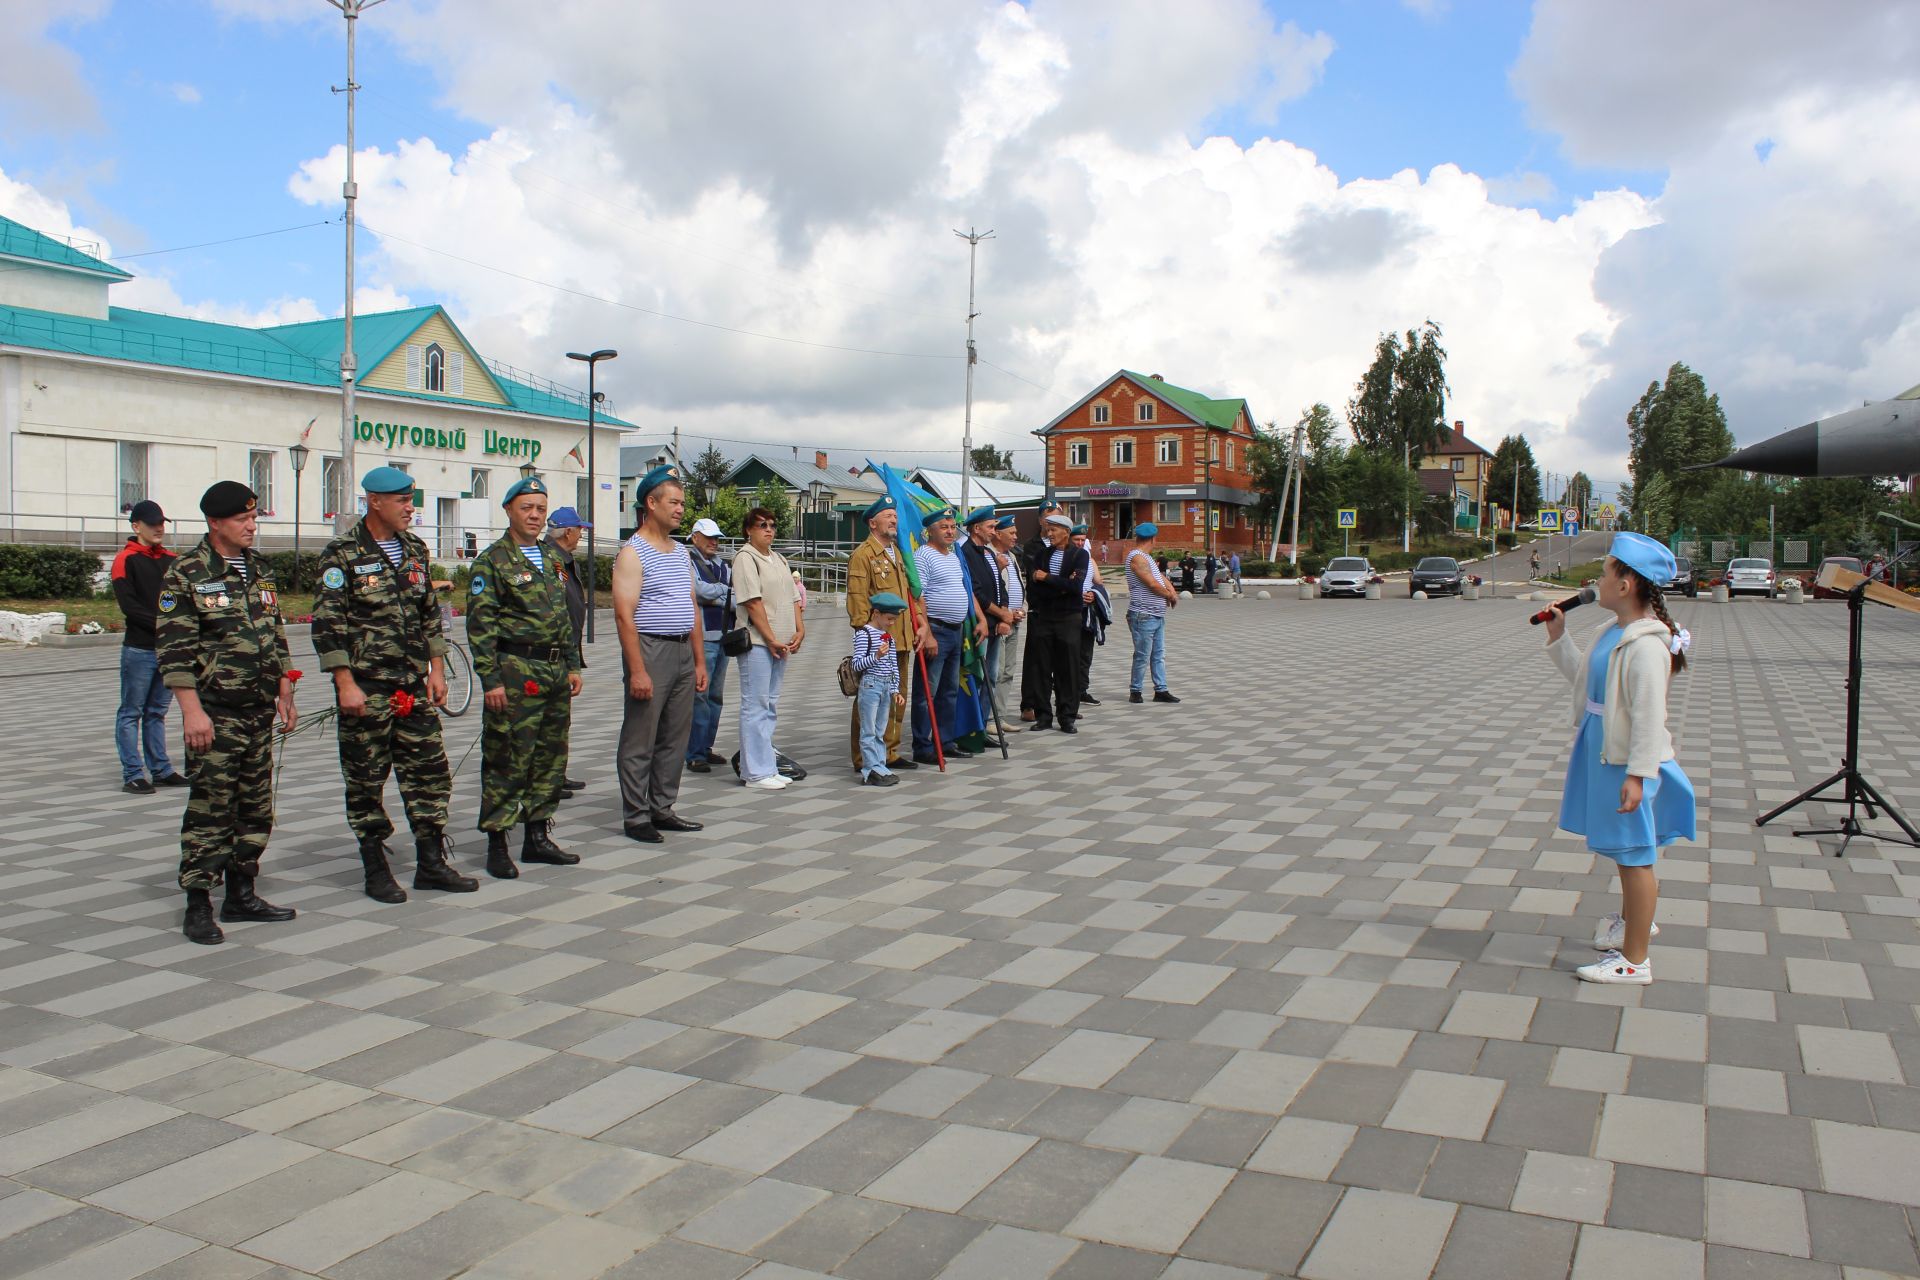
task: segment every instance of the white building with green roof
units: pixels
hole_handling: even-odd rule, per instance
[[[300,483],[300,529],[304,544],[319,547],[343,503],[358,501],[358,483],[340,472],[340,362],[345,327],[340,319],[252,328],[111,306],[108,291],[131,274],[100,259],[96,247],[60,240],[0,216],[0,530],[8,540],[77,542],[104,547],[120,542],[132,504],[151,497],[174,519],[198,523],[198,496],[217,479],[246,481],[260,496],[262,545],[275,549],[293,544],[295,485],[289,448],[304,437],[311,453]],[[417,529],[437,554],[451,559],[486,545],[504,529],[499,496],[530,466],[546,479],[555,503],[588,509],[586,395],[483,359],[441,306],[431,305],[355,317],[357,469],[397,465],[416,477]],[[598,518],[610,530],[618,524],[617,463],[622,422],[602,405],[597,426]]]

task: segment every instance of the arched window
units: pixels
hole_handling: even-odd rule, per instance
[[[445,390],[445,377],[446,357],[442,348],[438,343],[428,345],[426,352],[425,375],[425,389],[429,391],[440,392]]]

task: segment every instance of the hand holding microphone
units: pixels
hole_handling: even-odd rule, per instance
[[[1533,615],[1529,620],[1531,625],[1537,625],[1549,621],[1556,609],[1563,614],[1581,605],[1594,602],[1597,597],[1594,588],[1584,586],[1577,594]]]

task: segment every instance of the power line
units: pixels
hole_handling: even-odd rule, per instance
[[[285,234],[334,224],[336,219],[330,218],[298,225],[239,235],[213,241],[100,258],[104,262],[111,263],[223,245]],[[44,264],[34,262],[21,265],[0,268],[0,272],[8,272],[41,269]]]

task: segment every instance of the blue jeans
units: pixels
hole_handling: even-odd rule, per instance
[[[740,696],[741,780],[752,782],[772,776],[777,773],[777,758],[773,740],[777,717],[777,704],[789,659],[773,659],[764,646],[756,644],[740,660]]]
[[[960,628],[929,623],[937,645],[935,652],[925,655],[927,688],[932,692],[942,745],[951,746],[955,737],[955,713],[962,642]],[[916,757],[934,755],[933,727],[928,718],[925,697],[920,696],[913,699],[913,746]]]
[[[885,736],[892,710],[893,690],[878,682],[863,679],[856,696],[860,727],[860,741],[863,776],[870,773],[891,774],[886,767],[887,751]]]
[[[1142,683],[1150,665],[1153,684],[1156,691],[1165,690],[1167,686],[1164,652],[1165,617],[1128,612],[1127,619],[1133,643],[1133,650],[1130,681],[1130,692],[1143,692]]]
[[[116,740],[125,782],[146,776],[156,781],[174,773],[165,746],[165,718],[173,697],[170,690],[161,682],[155,650],[123,646],[120,653],[121,697],[116,719]]]
[[[721,650],[718,636],[710,634],[705,641],[705,659],[709,676],[707,689],[694,695],[691,730],[686,755],[688,763],[702,758],[713,748],[724,703],[723,690],[728,657]]]

